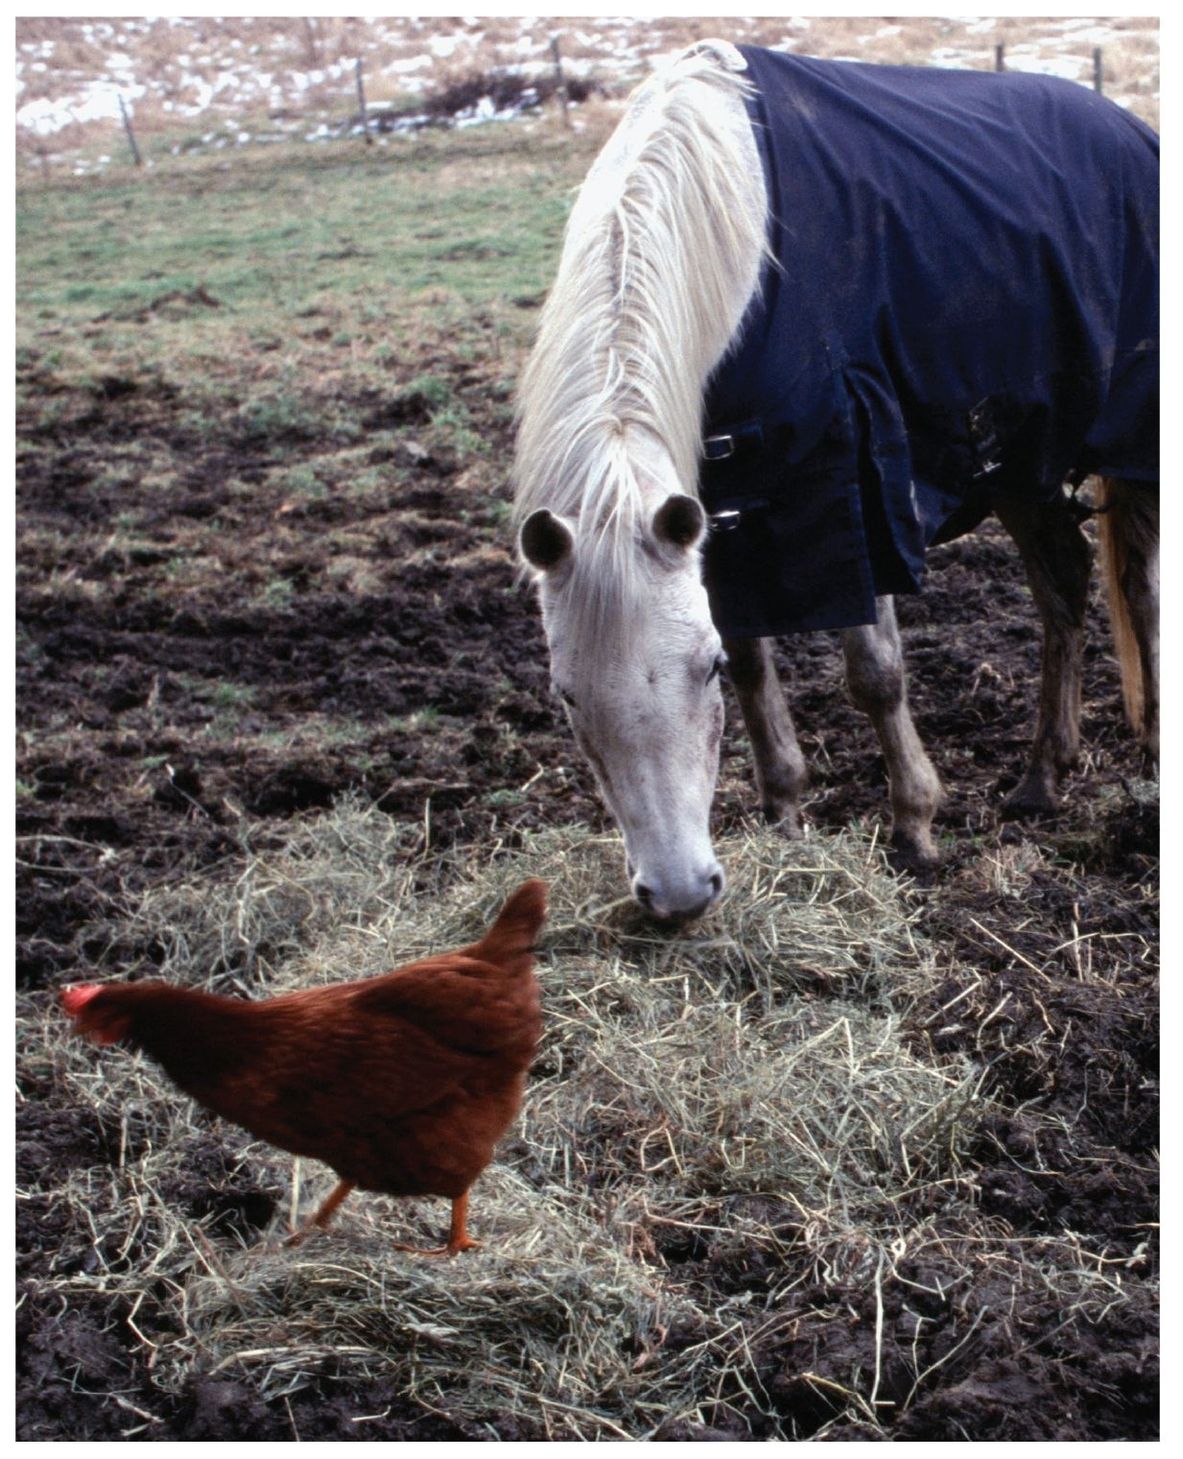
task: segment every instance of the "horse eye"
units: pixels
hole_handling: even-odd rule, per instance
[[[718,677],[721,672],[725,667],[727,662],[725,655],[719,655],[715,660],[705,682],[708,684]]]
[[[575,706],[575,700],[573,696],[564,689],[556,688],[555,691],[560,699],[568,706],[574,708]]]

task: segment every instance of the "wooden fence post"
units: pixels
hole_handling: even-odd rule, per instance
[[[1103,91],[1103,78],[1102,47],[1095,47],[1093,53],[1093,67],[1094,89],[1100,95]]]
[[[368,117],[363,78],[363,64],[360,55],[356,61],[356,80],[359,106],[364,138],[367,144],[372,144],[373,139],[368,129]]]
[[[130,117],[121,93],[118,93],[118,99],[123,122],[134,161],[136,166],[142,166],[142,158],[134,134]]]
[[[1005,48],[1004,43],[998,42],[995,47],[995,68],[996,72],[1001,72],[1005,71]]]
[[[559,41],[558,35],[553,35],[551,39],[550,46],[554,65],[557,95],[560,101],[564,126],[570,128],[571,124],[568,112],[568,95],[562,65]]]
[[[321,58],[315,25],[313,19],[309,17],[303,17],[303,25],[306,51],[311,69],[321,69]]]

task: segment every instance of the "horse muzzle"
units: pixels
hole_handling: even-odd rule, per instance
[[[660,922],[675,923],[691,921],[703,915],[720,898],[725,882],[723,867],[713,859],[703,867],[687,875],[676,877],[660,877],[641,874],[631,876],[632,895],[651,917]]]

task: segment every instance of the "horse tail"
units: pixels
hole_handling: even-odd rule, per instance
[[[1098,523],[1100,547],[1109,614],[1120,671],[1126,717],[1136,736],[1144,740],[1147,731],[1144,668],[1129,591],[1131,554],[1145,555],[1153,548],[1157,534],[1154,514],[1146,507],[1152,492],[1136,485],[1112,478],[1101,478]]]

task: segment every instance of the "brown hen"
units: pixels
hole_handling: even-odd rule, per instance
[[[427,1255],[453,1254],[477,1244],[466,1231],[468,1191],[520,1109],[525,1079],[541,1033],[539,990],[533,970],[533,946],[546,914],[546,884],[531,879],[511,896],[482,940],[458,951],[429,957],[371,980],[311,989],[253,1003],[153,982],[76,986],[63,990],[60,1001],[82,1032],[101,1044],[126,1041],[156,1059],[179,1087],[202,1105],[277,1147],[326,1162],[340,1177],[337,1186],[294,1242],[325,1224],[353,1187],[400,1196],[442,1195],[453,1202],[448,1243]]]

